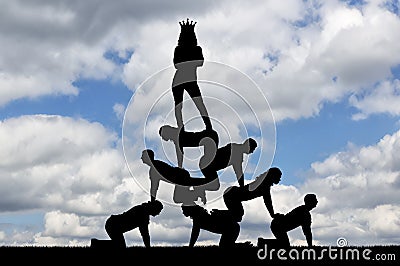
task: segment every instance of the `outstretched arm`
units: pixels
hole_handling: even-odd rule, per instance
[[[273,218],[275,217],[274,209],[272,203],[271,194],[269,189],[268,187],[267,192],[266,190],[263,196],[264,202],[264,203],[272,219]]]
[[[312,247],[312,235],[311,226],[302,226],[302,229],[304,234],[306,238],[307,243],[309,247]]]
[[[139,225],[139,230],[141,234],[145,247],[150,247],[150,237],[148,227],[148,225],[141,225],[140,227]]]
[[[157,193],[159,186],[160,178],[157,172],[155,171],[150,171],[150,180],[151,182],[150,187],[151,199],[153,202],[156,198]]]
[[[195,222],[193,222],[192,231],[191,230],[191,235],[189,243],[189,247],[194,247],[194,245],[196,242],[198,238],[200,231],[200,226]]]

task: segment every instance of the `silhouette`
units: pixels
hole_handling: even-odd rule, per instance
[[[204,146],[204,154],[207,154],[207,156],[214,156],[219,142],[219,138],[217,132],[213,130],[205,130],[198,132],[193,132],[185,131],[184,128],[178,128],[167,125],[165,125],[159,128],[159,134],[163,140],[168,141],[172,141],[175,145],[178,167],[183,168],[183,163],[184,147],[195,147]]]
[[[279,244],[285,247],[289,247],[290,244],[287,232],[301,226],[307,242],[308,246],[311,247],[312,245],[312,236],[311,225],[312,221],[310,211],[315,208],[318,202],[317,198],[315,194],[307,194],[304,198],[304,205],[299,206],[295,208],[285,215],[281,214],[277,214],[271,223],[270,227],[272,232],[276,238]]]
[[[242,202],[254,199],[262,196],[266,207],[271,217],[275,217],[275,214],[272,202],[270,190],[271,186],[279,183],[281,179],[282,173],[280,169],[276,167],[272,167],[265,172],[260,175],[252,182],[242,187],[233,186],[227,188],[224,192],[223,196],[226,207],[230,210],[233,216],[237,221],[241,221],[244,214],[244,210]]]
[[[176,185],[174,189],[173,198],[173,200],[175,203],[187,205],[193,205],[197,204],[195,202],[199,199],[201,200],[203,204],[207,204],[206,192],[206,188],[205,188],[201,186],[186,186]]]
[[[253,152],[257,146],[257,142],[252,138],[248,138],[242,143],[230,143],[222,147],[218,148],[214,157],[213,154],[204,154],[200,159],[199,165],[205,179],[209,182],[214,181],[213,186],[209,185],[208,190],[218,190],[220,186],[217,171],[225,168],[231,165],[233,168],[240,187],[244,187],[244,175],[242,167],[243,160],[244,158],[244,154],[249,154]]]
[[[156,160],[154,157],[154,153],[151,149],[146,149],[142,151],[141,159],[144,163],[150,166],[149,177],[151,182],[150,187],[150,193],[151,201],[157,200],[156,199],[160,181],[162,180],[166,182],[181,186],[190,187],[196,186],[200,186],[205,184],[205,178],[192,178],[187,170],[177,167],[168,164],[160,160]],[[200,188],[193,188],[191,193],[184,192],[186,193],[175,196],[180,199],[179,203],[187,201],[186,197],[194,197],[194,195],[198,195],[204,203],[206,202],[204,189],[207,189],[204,187]],[[182,190],[178,190],[178,193],[184,191]],[[183,200],[182,197],[185,197]]]
[[[175,107],[175,115],[178,127],[179,129],[184,127],[182,115],[182,109],[183,95],[185,90],[193,100],[202,117],[204,123],[207,129],[212,129],[212,125],[202,98],[201,92],[197,83],[197,68],[203,66],[204,59],[201,47],[197,45],[197,40],[194,28],[197,22],[190,21],[190,24],[188,18],[185,24],[185,21],[179,22],[181,29],[178,41],[178,44],[175,48],[173,62],[176,69],[172,84],[172,89]]]
[[[189,243],[189,247],[193,247],[197,240],[200,233],[200,229],[206,230],[213,233],[221,234],[219,243],[219,247],[230,247],[234,246],[237,239],[240,231],[240,227],[238,222],[234,221],[231,216],[229,211],[219,210],[214,209],[210,214],[205,208],[197,205],[185,206],[187,205],[182,205],[181,207],[184,215],[191,218],[193,221],[191,234]]]
[[[147,202],[137,205],[126,211],[120,214],[115,215],[111,215],[106,221],[105,225],[105,229],[111,240],[99,240],[95,238],[91,239],[91,247],[96,248],[126,248],[126,244],[125,239],[123,234],[136,228],[138,228],[141,234],[145,247],[150,247],[150,236],[148,227],[150,220],[150,215],[155,216],[159,215],[163,207],[162,203],[157,200]]]
[[[151,149],[142,150],[142,154],[141,158],[142,162],[150,166],[149,174],[150,182],[151,180],[150,191],[151,201],[157,200],[156,199],[160,181],[162,180],[169,183],[185,185],[190,185],[189,181],[190,177],[190,173],[186,170],[181,168],[170,165],[160,160],[156,160],[154,157],[154,153]]]

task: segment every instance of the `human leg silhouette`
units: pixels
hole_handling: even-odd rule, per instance
[[[283,246],[284,247],[290,247],[290,244],[287,232],[284,228],[283,224],[281,223],[283,222],[281,218],[279,217],[272,219],[270,227],[271,231],[277,240],[279,245]]]
[[[212,126],[211,121],[209,117],[208,112],[204,103],[199,87],[196,83],[191,83],[186,89],[186,90],[192,99],[196,106],[199,111],[207,130],[212,130]]]
[[[201,96],[195,96],[197,97],[192,97],[192,99],[194,102],[201,115],[202,118],[207,130],[212,130],[212,126],[211,121],[209,117],[208,112],[206,108],[203,100]]]
[[[199,87],[196,82],[185,82],[187,83],[180,84],[173,87],[172,89],[174,100],[175,108],[174,113],[175,111],[175,117],[177,122],[178,128],[183,128],[184,126],[182,112],[183,93],[186,90],[198,109],[205,125],[207,129],[212,130],[212,125],[200,91]]]
[[[240,188],[236,186],[233,186],[228,188],[224,191],[223,196],[224,202],[228,210],[229,210],[236,221],[241,221],[243,217],[244,213],[244,210],[243,205],[241,199],[241,188]]]
[[[178,128],[180,129],[184,127],[182,112],[182,110],[183,94],[185,89],[184,84],[180,84],[180,85],[173,86],[172,89],[174,101],[174,112],[177,123]]]
[[[105,225],[105,229],[107,233],[111,239],[113,243],[113,247],[116,248],[126,248],[126,244],[125,239],[123,233],[125,233],[120,231],[122,230],[119,230],[119,223],[117,220],[115,215],[111,215],[107,220]]]
[[[227,226],[225,230],[221,235],[221,237],[219,243],[219,247],[233,247],[239,235],[240,230],[240,226],[237,222],[231,224],[227,224]]]

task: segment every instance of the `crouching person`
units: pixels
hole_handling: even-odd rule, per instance
[[[91,239],[91,247],[94,248],[126,248],[126,244],[124,236],[124,233],[132,230],[138,228],[142,237],[145,247],[150,247],[150,236],[148,227],[150,222],[150,216],[156,216],[160,213],[163,208],[163,206],[161,202],[157,200],[149,201],[133,207],[130,209],[120,214],[112,215],[107,219],[105,225],[105,229],[111,240],[99,240],[95,238]]]
[[[219,243],[219,247],[231,247],[235,246],[235,242],[239,236],[240,228],[239,224],[233,218],[229,210],[218,210],[214,209],[211,214],[204,208],[200,206],[195,204],[196,205],[182,205],[182,209],[183,213],[186,217],[190,217],[193,221],[191,234],[189,243],[189,247],[193,247],[198,239],[200,233],[200,229],[206,230],[213,233],[221,234]]]
[[[315,208],[318,202],[317,198],[315,194],[307,194],[304,198],[304,205],[299,206],[295,208],[285,215],[281,214],[276,214],[274,219],[272,221],[270,227],[272,232],[276,238],[278,245],[285,247],[290,247],[290,244],[287,232],[292,230],[298,227],[301,227],[309,247],[313,246],[312,245],[312,236],[311,225],[312,221],[310,211]]]

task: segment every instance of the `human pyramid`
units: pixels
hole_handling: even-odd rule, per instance
[[[288,228],[281,226],[287,223],[283,219],[284,215],[275,213],[272,202],[270,190],[271,186],[280,182],[282,174],[281,170],[276,167],[270,168],[251,182],[245,185],[242,166],[245,155],[252,154],[258,145],[254,138],[248,138],[241,143],[229,143],[219,148],[219,135],[213,128],[197,82],[197,68],[203,65],[204,59],[201,48],[197,43],[196,35],[194,30],[196,23],[188,20],[179,22],[181,29],[173,60],[176,71],[172,83],[172,90],[174,102],[174,110],[177,126],[164,125],[159,128],[159,135],[165,141],[169,141],[174,144],[177,161],[177,166],[155,159],[154,151],[150,149],[143,150],[141,156],[142,162],[150,167],[149,173],[150,183],[150,200],[134,207],[123,213],[109,216],[105,224],[105,229],[111,240],[105,240],[91,239],[91,247],[112,247],[125,248],[126,244],[123,234],[135,228],[139,228],[145,246],[150,248],[150,236],[148,228],[150,217],[159,215],[163,209],[163,205],[157,198],[160,181],[171,183],[175,185],[173,197],[174,202],[180,204],[184,216],[189,217],[193,220],[193,224],[188,247],[193,247],[197,240],[201,229],[221,235],[219,243],[219,247],[230,247],[234,246],[239,235],[241,222],[244,215],[243,201],[247,201],[263,196],[264,203],[271,217],[280,220],[275,223],[273,234],[288,245],[289,241],[286,233]],[[231,186],[224,191],[223,198],[227,209],[213,209],[209,212],[206,208],[195,203],[200,199],[205,205],[207,202],[206,191],[216,191],[220,189],[218,171],[232,166],[239,186]],[[185,130],[182,113],[183,95],[186,90],[200,113],[205,126],[205,130],[192,132]],[[203,154],[199,161],[199,166],[204,178],[195,178],[183,167],[184,155],[184,147],[203,147]],[[308,207],[300,213],[296,213],[287,219],[288,221],[308,213],[313,208]],[[316,200],[316,197],[311,200],[313,205]],[[291,229],[298,226],[290,225]]]

